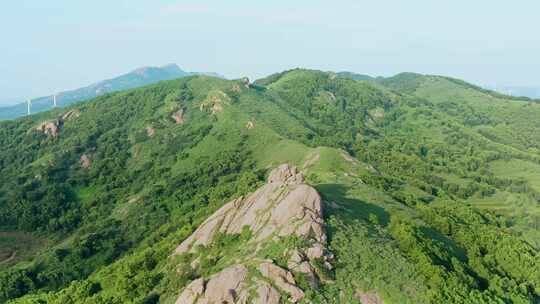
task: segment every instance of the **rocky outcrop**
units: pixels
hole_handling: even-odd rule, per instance
[[[189,304],[193,303],[204,293],[205,289],[205,283],[203,279],[199,278],[190,283],[184,290],[175,303],[178,304]]]
[[[240,233],[243,227],[247,226],[254,234],[254,238],[259,242],[274,236],[282,237],[292,235],[307,239],[313,239],[316,243],[326,244],[326,236],[323,230],[322,205],[320,196],[314,188],[303,183],[303,176],[296,168],[285,164],[272,171],[269,176],[267,184],[245,198],[241,197],[228,203],[209,218],[187,239],[176,249],[175,254],[181,254],[193,249],[198,245],[208,245],[212,240],[216,232],[221,232],[231,234]]]
[[[296,302],[304,298],[304,293],[301,289],[297,287],[293,275],[289,271],[285,270],[278,266],[272,263],[264,262],[259,265],[259,270],[262,275],[267,278],[271,280],[276,286],[290,295],[292,302]]]
[[[266,282],[258,279],[257,284],[257,297],[253,302],[253,303],[258,304],[279,304],[281,298],[280,294],[273,286]]]
[[[205,101],[200,104],[199,109],[204,112],[210,110],[213,115],[214,115],[223,111],[225,105],[230,104],[231,98],[225,93],[221,91],[211,91],[208,95]]]
[[[303,273],[312,287],[317,289],[320,279],[312,261],[319,260],[324,261],[329,267],[332,256],[326,249],[326,236],[324,229],[321,198],[315,189],[304,183],[303,174],[294,167],[284,164],[275,169],[269,174],[267,184],[245,197],[241,197],[226,204],[211,216],[189,237],[178,246],[173,255],[190,254],[195,257],[200,246],[209,246],[217,233],[238,234],[246,227],[251,231],[251,237],[246,245],[253,249],[249,256],[235,257],[236,264],[219,272],[203,282],[206,282],[205,288],[195,298],[191,296],[198,288],[200,281],[194,281],[186,287],[179,297],[177,303],[280,303],[281,293],[287,294],[292,303],[304,299],[304,292],[297,286],[293,276],[293,272]],[[289,258],[287,269],[279,266],[271,260],[258,256],[259,249],[269,242],[276,242],[285,237],[298,237],[307,246],[282,253]],[[254,273],[257,275],[246,277],[243,273]],[[225,289],[234,290],[229,293],[225,293]],[[197,267],[198,263],[192,263],[192,267]],[[222,302],[210,302],[214,300]]]
[[[200,303],[202,304],[219,303],[252,304],[250,303],[269,304],[280,304],[281,295],[278,290],[269,283],[257,278],[251,287],[248,283],[248,269],[242,265],[233,265],[212,276],[207,280],[200,278],[193,281],[185,288],[174,304],[184,304]],[[303,296],[302,291],[292,285],[288,288],[291,288],[298,292],[298,296]]]
[[[172,114],[171,116],[174,120],[176,124],[183,124],[185,121],[185,114],[183,109],[180,109]]]
[[[43,122],[35,129],[37,130],[44,133],[45,135],[55,137],[58,135],[59,131],[59,124],[60,124],[58,120],[54,120],[56,121],[49,121]]]
[[[241,296],[247,300],[247,294],[245,294],[245,281],[248,271],[246,267],[242,265],[234,265],[214,275],[208,280],[206,282],[200,278],[194,281],[187,286],[177,300],[175,304],[208,303],[248,303],[241,300]]]
[[[79,161],[81,166],[82,167],[86,169],[90,167],[91,166],[91,162],[90,157],[85,154],[84,154],[80,157]]]
[[[57,119],[43,122],[35,129],[41,132],[48,136],[57,137],[60,131],[61,126],[63,126],[65,122],[78,118],[80,116],[80,112],[75,110],[70,110],[62,115]]]

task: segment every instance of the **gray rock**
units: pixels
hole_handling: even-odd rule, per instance
[[[236,234],[241,232],[245,226],[252,231],[252,237],[245,246],[251,246],[254,251],[248,256],[234,258],[235,264],[210,277],[201,292],[201,281],[188,285],[177,300],[177,304],[234,303],[281,303],[280,291],[289,295],[292,302],[297,302],[304,298],[304,292],[297,286],[291,271],[305,274],[310,286],[316,288],[320,285],[316,272],[309,260],[323,258],[327,262],[331,256],[325,249],[326,237],[323,227],[324,223],[323,219],[321,198],[315,189],[304,183],[303,175],[295,168],[286,164],[278,167],[269,174],[267,184],[245,197],[241,197],[226,204],[211,216],[189,237],[178,246],[173,255],[183,254],[188,252],[196,254],[198,245],[208,246],[212,242],[216,233]],[[288,236],[295,236],[311,244],[309,248],[295,248],[284,254],[290,255],[286,269],[279,267],[270,260],[261,260],[256,257],[258,251],[264,247],[265,242],[275,241]],[[256,268],[271,284],[256,277],[247,279],[247,266]],[[192,267],[197,267],[198,257],[192,261]]]
[[[247,226],[254,234],[256,241],[260,242],[276,235],[281,237],[295,235],[304,239],[313,239],[316,243],[326,244],[326,236],[323,229],[323,219],[321,198],[315,189],[303,183],[303,177],[295,168],[287,165],[282,165],[270,173],[267,184],[245,198],[240,198],[232,201],[225,205],[210,217],[188,238],[176,248],[175,254],[181,254],[194,249],[198,245],[210,245],[215,233],[220,232],[232,234],[241,232],[243,227]]]
[[[299,288],[294,284],[296,284],[294,278],[290,272],[272,263],[264,262],[259,265],[259,270],[263,276],[271,280],[276,286],[284,291],[290,295],[293,302],[294,303],[304,298],[304,292]]]

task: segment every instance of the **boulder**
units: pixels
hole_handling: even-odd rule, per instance
[[[259,265],[259,270],[263,276],[271,280],[276,286],[290,295],[293,303],[295,303],[304,298],[304,293],[301,289],[297,287],[293,275],[289,271],[285,270],[278,266],[272,263],[268,262],[264,262]]]
[[[196,304],[225,303],[246,304],[250,303],[261,304],[277,304],[281,303],[281,296],[278,290],[269,283],[256,277],[253,284],[249,284],[247,276],[248,272],[247,268],[243,265],[235,265],[225,269],[209,278],[207,282],[202,278],[196,279],[185,288],[176,300],[175,304]],[[298,302],[294,296],[298,297],[303,296],[303,292],[292,284],[286,282],[281,285],[293,293],[294,302]],[[281,282],[280,278],[276,279]],[[271,275],[275,275],[273,271]]]
[[[210,303],[235,303],[238,294],[237,290],[247,277],[247,268],[242,265],[236,265],[223,270],[216,274],[207,282],[204,294],[201,300],[205,300]]]
[[[290,256],[287,267],[292,270],[293,270],[296,268],[305,260],[303,254],[297,249],[293,249],[293,250],[289,252]]]
[[[177,300],[176,300],[175,304],[190,304],[195,303],[198,297],[202,295],[204,291],[204,280],[201,278],[199,278],[190,283],[184,290]]]
[[[191,283],[185,288],[176,301],[176,304],[211,303],[246,303],[247,298],[247,294],[243,294],[244,301],[239,301],[241,297],[241,290],[244,290],[247,286],[246,281],[248,270],[244,265],[234,265],[214,275],[205,283],[201,277]]]
[[[256,284],[257,286],[257,299],[252,303],[257,304],[279,304],[281,299],[280,294],[273,286],[266,282],[261,280],[258,280]]]
[[[319,244],[320,243],[315,243],[314,245],[306,250],[306,255],[307,255],[309,259],[318,259],[323,257],[324,255],[324,249],[323,245]]]

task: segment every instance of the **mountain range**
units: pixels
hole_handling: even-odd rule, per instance
[[[74,103],[84,101],[104,94],[138,87],[165,80],[169,80],[182,77],[202,74],[223,77],[214,73],[185,72],[175,64],[169,64],[159,67],[142,67],[114,78],[101,81],[82,88],[61,92],[51,92],[52,95],[31,99],[32,105],[31,112],[36,113],[53,109],[53,94],[56,94],[57,104],[60,107],[64,107]],[[0,120],[11,119],[27,115],[27,103],[19,103],[14,105],[4,107],[0,107]]]
[[[450,77],[405,73],[388,78],[293,68],[252,82],[246,79],[231,80],[203,75],[193,75],[99,96],[83,102],[0,123],[0,302],[19,303],[394,303],[540,303],[540,103],[530,99],[507,96]]]

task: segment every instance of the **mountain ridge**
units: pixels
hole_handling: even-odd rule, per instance
[[[298,69],[252,84],[242,80],[228,80],[205,76],[192,76],[100,96],[94,100],[0,124],[0,220],[14,237],[27,231],[43,242],[26,237],[27,254],[0,266],[0,301],[63,303],[174,303],[189,285],[194,293],[205,294],[208,282],[237,273],[241,279],[265,273],[284,273],[268,264],[263,269],[234,267],[255,250],[249,244],[252,232],[235,228],[234,233],[215,234],[212,240],[174,257],[173,252],[229,201],[247,207],[249,194],[264,186],[271,170],[286,162],[299,170],[321,199],[327,248],[334,256],[329,271],[321,259],[310,265],[334,283],[319,278],[318,290],[311,289],[309,277],[291,270],[295,284],[304,294],[303,302],[328,303],[358,303],[364,299],[378,298],[390,303],[486,303],[501,302],[536,303],[540,294],[539,228],[540,173],[540,130],[533,117],[540,115],[538,103],[494,97],[441,78],[421,82],[419,86],[397,86],[337,77],[327,72]],[[288,248],[311,248],[299,239],[286,237],[264,251],[264,257],[283,270],[290,269],[282,253]],[[22,252],[18,242],[3,241],[1,256]],[[275,298],[274,288],[285,299],[288,293],[271,281],[261,287]],[[66,116],[55,134],[36,128],[46,122],[55,123]],[[285,272],[281,283],[293,282]]]

